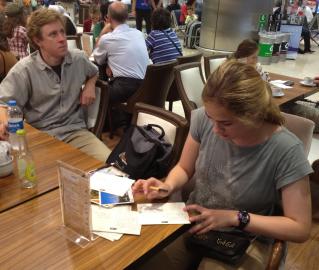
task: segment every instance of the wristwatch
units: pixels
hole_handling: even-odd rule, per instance
[[[239,225],[236,227],[241,230],[242,230],[249,224],[250,220],[250,216],[248,212],[243,210],[240,210],[237,215],[238,217]]]

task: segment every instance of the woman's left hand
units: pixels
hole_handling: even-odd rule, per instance
[[[238,222],[237,211],[233,210],[221,210],[209,209],[195,204],[193,205],[189,205],[184,208],[185,211],[189,212],[190,216],[189,221],[196,224],[192,226],[189,232],[199,234],[205,233],[211,230],[214,230],[226,227],[237,226]]]

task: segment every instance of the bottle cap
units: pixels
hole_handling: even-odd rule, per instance
[[[8,103],[9,106],[16,106],[16,100],[9,100]]]
[[[20,129],[16,131],[17,136],[18,135],[22,135],[22,136],[26,134],[26,131],[24,129]]]

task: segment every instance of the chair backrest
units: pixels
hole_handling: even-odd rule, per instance
[[[148,124],[155,124],[159,125],[164,129],[165,133],[165,140],[173,145],[172,154],[170,169],[177,163],[180,157],[188,131],[188,124],[186,119],[172,112],[157,107],[142,103],[136,103],[135,106],[132,120],[132,124],[135,124],[141,126]]]
[[[209,75],[215,71],[227,58],[227,54],[217,54],[219,55],[204,56],[204,65],[206,81],[208,79]]]
[[[291,132],[295,134],[303,143],[304,147],[305,155],[308,156],[310,150],[312,139],[313,131],[315,126],[314,122],[308,119],[295,115],[285,113],[281,112],[285,119],[285,123],[284,126]]]
[[[140,102],[163,108],[165,107],[165,103],[169,89],[172,83],[174,74],[173,73],[173,67],[177,65],[177,61],[173,61],[168,63],[158,64],[153,64],[148,66],[146,72],[145,77],[141,85],[135,93],[128,99],[126,108],[125,110],[130,113],[133,113],[135,103]]]
[[[93,133],[99,138],[101,138],[101,136],[106,117],[109,100],[108,84],[106,82],[99,80],[97,80],[96,85],[96,98],[94,102],[94,103],[87,107],[84,107],[84,112],[86,117],[87,125],[88,129]]]
[[[82,47],[88,57],[90,57],[92,55],[93,47],[93,35],[91,35],[87,33],[83,33],[81,39],[82,43]]]
[[[181,56],[177,57],[177,61],[179,65],[187,63],[198,62],[200,62],[201,61],[202,53],[198,52],[196,53],[184,56]]]
[[[178,91],[179,95],[181,99],[185,114],[186,119],[190,122],[191,112],[194,109],[202,106],[202,101],[201,96],[204,85],[204,80],[202,74],[201,67],[201,63],[189,63],[176,66],[174,69],[175,78]]]
[[[79,33],[75,35],[68,35],[66,36],[68,44],[68,48],[70,49],[77,48],[81,50],[82,50],[82,48],[81,37],[82,33]]]
[[[188,63],[196,62],[200,62],[201,61],[202,53],[198,53],[200,52],[193,54],[185,56],[180,56],[176,59],[178,63],[178,65]],[[167,97],[167,101],[172,102],[179,100],[180,100],[180,96],[179,96],[176,84],[175,78],[175,76],[172,84],[169,90],[168,96]]]

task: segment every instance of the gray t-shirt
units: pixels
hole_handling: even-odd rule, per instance
[[[39,52],[37,51],[19,61],[10,71],[0,85],[0,102],[6,102],[11,99],[15,99],[18,105],[23,111],[26,121],[34,127],[50,134],[62,140],[73,132],[82,129],[86,129],[86,124],[84,115],[80,101],[80,95],[82,90],[82,86],[88,78],[92,77],[98,73],[97,67],[91,63],[83,51],[77,50],[70,50],[61,65],[61,79],[53,69],[44,62]]]
[[[254,213],[266,215],[272,215],[274,205],[279,203],[280,197],[280,189],[285,186],[296,181],[312,172],[311,167],[305,156],[302,143],[296,136],[283,127],[280,131],[274,133],[270,139],[263,143],[252,147],[240,147],[235,145],[229,141],[224,140],[212,132],[213,123],[205,114],[204,107],[192,112],[190,132],[193,139],[200,143],[199,154],[196,163],[194,178],[195,182],[195,187],[189,198],[188,203],[196,203],[208,208],[223,209],[242,209]]]

